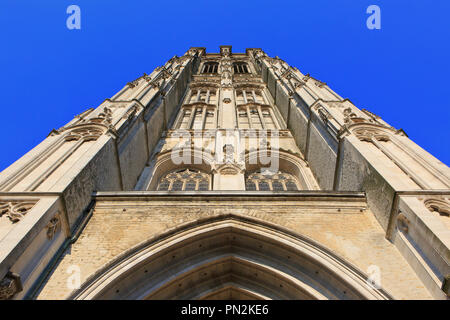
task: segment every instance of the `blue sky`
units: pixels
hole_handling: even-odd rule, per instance
[[[51,130],[62,126],[87,108],[98,106],[104,99],[112,96],[128,82],[164,63],[174,55],[182,55],[190,46],[203,46],[210,52],[217,52],[219,45],[232,45],[235,52],[243,52],[248,47],[260,47],[272,56],[278,56],[291,65],[325,82],[340,95],[351,100],[356,106],[370,110],[395,127],[404,129],[411,139],[445,163],[450,165],[450,94],[448,77],[450,73],[450,27],[449,23],[450,1],[362,0],[267,1],[201,0],[194,1],[44,0],[36,1],[0,0],[0,30],[1,34],[0,75],[2,122],[0,126],[0,170],[4,169],[44,139]],[[67,6],[75,4],[81,8],[81,30],[70,30],[66,28]],[[367,7],[374,4],[381,8],[381,30],[370,30],[366,27]]]

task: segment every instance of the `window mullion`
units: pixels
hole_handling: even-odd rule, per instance
[[[266,129],[266,126],[263,115],[262,116],[261,106],[259,105],[257,106],[258,116],[259,116],[262,129]]]
[[[248,102],[246,92],[244,89],[242,92],[243,93],[244,103],[247,104]]]
[[[248,105],[246,108],[247,117],[248,119],[248,123],[249,129],[252,129],[252,125],[251,120],[250,109]]]

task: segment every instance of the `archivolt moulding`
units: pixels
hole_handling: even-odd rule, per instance
[[[195,299],[209,296],[230,287],[235,291],[245,291],[252,297],[268,299],[391,299],[390,295],[382,289],[370,287],[368,277],[352,265],[323,246],[301,235],[274,224],[254,218],[231,214],[226,214],[202,219],[182,225],[158,235],[128,250],[93,274],[81,287],[70,295],[68,299]]]
[[[303,189],[308,190],[319,190],[319,188],[308,168],[308,163],[297,155],[291,153],[286,150],[267,148],[262,148],[264,149],[250,150],[245,156],[246,172],[253,172],[258,170],[262,167],[274,166],[270,163],[262,163],[261,159],[261,155],[264,155],[268,160],[273,161],[270,159],[277,159],[279,168],[279,170],[290,174],[298,179]]]
[[[192,144],[186,147],[188,151],[188,159],[184,159],[183,155],[184,148],[166,150],[157,155],[154,161],[152,161],[151,168],[149,175],[151,179],[147,184],[145,190],[155,190],[159,180],[167,173],[181,168],[194,169],[209,173],[212,171],[212,167],[214,160],[212,153],[208,150],[197,148]],[[173,152],[177,152],[179,155],[181,163],[175,163],[173,159]]]

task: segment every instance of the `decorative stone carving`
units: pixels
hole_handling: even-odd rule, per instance
[[[234,175],[238,174],[238,170],[235,167],[228,165],[220,169],[219,173],[223,175]]]
[[[170,69],[163,68],[163,70],[161,72],[160,76],[164,79],[169,79],[172,75],[172,73]]]
[[[195,56],[198,52],[198,50],[196,49],[191,49],[187,51],[186,55],[193,56]]]
[[[139,83],[138,79],[134,80],[130,82],[127,83],[127,85],[131,88],[132,88],[136,87]]]
[[[379,119],[381,118],[377,115],[371,112],[366,109],[361,109],[361,111],[365,113],[374,119]]]
[[[152,81],[150,85],[151,88],[155,88],[159,90],[161,87],[161,82],[154,80],[156,81]]]
[[[133,105],[133,106],[129,108],[125,114],[124,114],[122,118],[125,119],[130,119],[135,115],[138,110],[138,106],[137,105]]]
[[[65,137],[66,142],[67,141],[77,141],[81,139],[84,141],[96,141],[103,133],[103,131],[96,127],[88,126],[82,126],[82,127],[71,130]]]
[[[326,86],[326,83],[325,83],[321,81],[317,80],[315,83],[316,86],[320,88],[324,88],[322,87]]]
[[[441,289],[449,298],[450,296],[450,274],[448,274],[444,276],[444,278]]]
[[[97,117],[104,119],[103,122],[106,123],[110,124],[112,121],[112,115],[113,113],[111,109],[107,107],[104,107],[103,112],[99,114],[99,116]]]
[[[245,171],[245,167],[236,163],[226,163],[221,165],[220,165],[213,169],[213,172],[216,172],[221,174],[222,175],[235,175],[241,173],[242,173]]]
[[[397,217],[397,225],[398,229],[405,233],[407,233],[409,229],[409,226],[410,222],[403,213],[400,212]]]
[[[347,126],[348,125],[355,123],[358,123],[369,122],[365,119],[357,116],[357,114],[353,112],[351,108],[350,107],[343,110],[344,117],[344,122]]]
[[[436,212],[440,214],[438,215],[450,217],[450,203],[448,200],[444,199],[440,199],[432,198],[433,199],[428,199],[424,201],[424,203],[427,209],[432,212]]]
[[[229,98],[224,98],[223,101],[226,105],[227,104],[231,103],[231,99]]]
[[[12,298],[16,294],[21,291],[23,290],[20,278],[20,276],[14,273],[8,272],[8,273],[0,282],[0,300],[8,300]]]
[[[46,227],[47,229],[47,236],[49,240],[53,239],[54,236],[58,230],[61,225],[60,216],[60,215],[58,212],[49,222]]]
[[[381,130],[377,129],[376,127],[372,128],[369,128],[365,127],[360,129],[355,129],[353,132],[357,137],[360,141],[373,142],[373,139],[376,139],[378,141],[382,141],[386,142],[391,140],[390,139],[389,135]]]
[[[318,113],[323,122],[326,123],[332,118],[331,114],[321,105],[320,104],[317,110]]]
[[[36,203],[37,202],[25,201],[0,201],[0,217],[4,216],[8,217],[11,222],[15,223],[21,220],[33,207]]]
[[[232,60],[229,55],[228,53],[224,52],[222,58],[220,62],[221,78],[221,85],[227,87],[232,87]]]
[[[170,59],[168,60],[167,64],[169,64],[177,62],[179,58],[177,55],[175,55]]]
[[[234,149],[233,145],[229,144],[225,144],[223,147],[224,157],[224,162],[233,162],[234,160]]]

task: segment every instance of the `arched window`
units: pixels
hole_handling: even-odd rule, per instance
[[[234,63],[233,64],[234,73],[236,74],[241,74],[250,73],[248,67],[246,63],[242,62],[236,62]]]
[[[215,62],[206,62],[203,67],[202,73],[210,74],[214,74],[217,73],[218,69],[218,67],[219,63]]]
[[[206,191],[210,190],[210,175],[196,170],[187,169],[183,169],[175,172],[172,172],[161,178],[158,184],[157,191]]]
[[[296,178],[288,173],[280,172],[275,173],[267,172],[262,173],[260,172],[256,172],[249,175],[246,179],[246,190],[249,191],[295,191],[299,190],[299,185]]]

